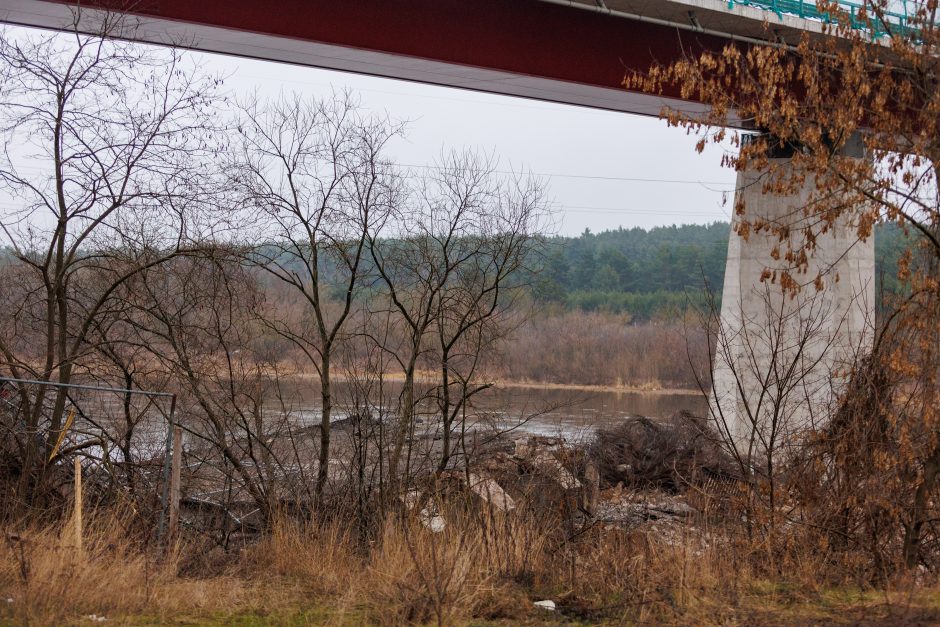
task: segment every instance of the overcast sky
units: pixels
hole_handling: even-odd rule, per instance
[[[350,89],[359,95],[364,106],[410,122],[405,140],[394,143],[391,153],[401,164],[430,165],[443,148],[468,147],[495,153],[504,169],[522,169],[545,176],[558,211],[560,234],[578,234],[589,228],[594,232],[607,229],[707,222],[728,219],[732,201],[723,204],[723,193],[734,188],[734,173],[720,166],[720,151],[713,147],[700,156],[694,149],[696,139],[658,119],[331,71],[201,53],[206,69],[228,75],[226,85],[231,94],[256,89],[263,95],[277,96],[281,90],[313,95],[328,95],[331,89]]]
[[[588,228],[595,232],[612,229],[728,220],[733,203],[734,172],[720,166],[721,150],[711,146],[701,155],[693,150],[697,139],[655,118],[592,109],[271,62],[193,52],[193,60],[206,71],[226,77],[225,90],[231,97],[257,90],[262,97],[277,97],[281,91],[327,97],[332,91],[348,89],[359,96],[364,107],[408,122],[406,136],[391,145],[392,157],[405,166],[430,166],[445,148],[471,148],[497,156],[502,170],[523,171],[539,175],[546,183],[556,211],[556,233],[575,236]]]

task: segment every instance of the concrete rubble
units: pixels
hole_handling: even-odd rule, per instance
[[[482,477],[473,473],[469,473],[469,487],[472,492],[486,502],[501,511],[507,512],[515,509],[515,503],[511,497],[494,479],[487,477]]]
[[[400,497],[407,510],[412,511],[421,505],[423,498],[425,503],[418,513],[418,518],[424,527],[435,533],[441,533],[446,527],[446,521],[440,513],[435,502],[420,491],[416,490],[410,490]]]
[[[525,436],[500,443],[474,459],[473,471],[451,469],[441,474],[445,492],[456,490],[472,496],[479,503],[496,511],[509,514],[517,508],[518,491],[524,492],[524,483],[520,484],[518,479],[529,476],[545,482],[571,497],[572,514],[586,524],[598,524],[608,528],[636,530],[652,533],[667,539],[686,528],[699,510],[683,495],[655,489],[639,490],[629,489],[620,484],[602,491],[598,465],[591,459],[580,458],[576,463],[577,473],[562,461],[571,456],[562,439],[540,436]],[[423,492],[411,490],[400,497],[408,510],[416,511],[420,523],[433,533],[442,533],[447,523],[436,501]]]
[[[446,520],[437,512],[437,508],[430,504],[422,509],[419,514],[419,518],[425,527],[434,533],[442,533],[446,527]]]
[[[621,490],[606,490],[599,502],[594,516],[598,521],[612,526],[635,527],[651,521],[677,522],[686,520],[698,511],[686,503],[683,496],[651,492],[626,493]]]
[[[530,438],[526,440],[516,440],[513,457],[532,467],[535,471],[547,478],[554,481],[565,491],[574,490],[581,488],[581,482],[550,452],[550,448],[557,447],[560,443],[560,439],[552,438],[545,439],[535,438]]]

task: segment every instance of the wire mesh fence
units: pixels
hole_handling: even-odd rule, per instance
[[[278,515],[295,514],[307,518],[322,506],[331,512],[353,512],[363,521],[371,504],[396,496],[419,477],[429,477],[438,466],[442,443],[442,426],[436,418],[437,405],[427,389],[421,393],[412,428],[399,431],[397,388],[377,394],[350,384],[335,390],[330,433],[330,456],[322,462],[321,407],[267,378],[228,385],[195,387],[180,394],[82,384],[67,384],[0,377],[0,495],[3,514],[61,515],[74,498],[75,462],[82,471],[85,510],[118,505],[129,511],[138,530],[161,543],[180,532],[224,546],[241,537],[257,535]],[[459,440],[445,469],[461,468],[477,449],[477,426],[483,429],[483,441],[500,431],[499,418],[481,408],[461,415],[472,432],[471,441]],[[397,446],[402,450],[395,487],[388,481],[390,460]]]
[[[83,475],[83,498],[87,509],[116,505],[127,508],[140,529],[160,541],[178,528],[227,544],[231,538],[263,529],[275,511],[311,512],[316,501],[315,489],[320,480],[334,499],[345,499],[352,484],[368,492],[381,478],[382,454],[392,436],[388,406],[358,399],[336,405],[332,438],[333,456],[327,463],[325,475],[320,476],[320,411],[298,406],[265,383],[188,392],[180,396],[166,392],[81,384],[70,384],[0,377],[0,497],[5,515],[56,515],[72,500],[76,459]]]
[[[70,491],[77,458],[84,476],[84,500],[88,505],[119,504],[129,508],[141,522],[151,525],[158,535],[167,510],[167,479],[169,470],[168,437],[174,418],[176,397],[171,393],[0,377],[0,473],[2,477],[4,509],[8,514],[41,513],[73,497]]]

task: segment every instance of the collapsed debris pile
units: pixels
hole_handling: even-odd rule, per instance
[[[720,438],[702,418],[681,410],[666,420],[657,420],[640,416],[631,417],[615,427],[598,431],[596,439],[589,448],[588,456],[595,460],[603,482],[611,486],[621,483],[625,486],[639,489],[654,488],[672,493],[684,492],[691,482],[703,480],[704,476],[730,477],[735,475],[735,466],[720,444]]]
[[[718,443],[717,435],[711,431],[703,419],[686,412],[679,412],[665,420],[636,416],[611,429],[599,430],[592,442],[582,446],[571,445],[562,438],[533,435],[499,436],[479,451],[469,468],[449,470],[441,476],[449,492],[464,493],[482,505],[504,513],[512,512],[521,501],[537,506],[564,503],[569,515],[583,524],[599,524],[607,528],[636,529],[646,525],[655,528],[673,524],[686,524],[698,513],[709,508],[712,500],[723,498],[712,489],[735,481],[734,464]],[[422,516],[433,522],[435,529],[444,529],[437,507],[421,501],[420,511],[433,514]],[[419,503],[414,494],[406,500],[415,508]]]
[[[472,450],[444,471],[427,470],[425,476],[418,476],[398,500],[426,528],[438,534],[447,528],[448,503],[451,499],[510,516],[521,507],[547,512],[558,512],[562,518],[580,526],[599,525],[603,528],[656,530],[665,526],[689,525],[697,513],[711,509],[714,501],[723,498],[712,489],[734,481],[733,465],[702,418],[681,411],[665,420],[634,416],[612,429],[599,430],[588,443],[570,443],[561,437],[505,432],[482,432],[475,434]],[[249,495],[228,494],[227,507],[216,511],[206,499],[198,500],[195,494],[184,494],[183,503],[185,517],[218,516],[231,518],[226,527],[239,534],[255,534],[262,523]],[[436,446],[435,432],[429,431],[416,446]],[[190,481],[205,492],[217,481],[209,479],[206,485]],[[338,472],[334,489],[342,491],[342,475]],[[298,500],[294,507],[306,506]]]

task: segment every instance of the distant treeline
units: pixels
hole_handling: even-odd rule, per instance
[[[540,303],[548,303],[561,310],[626,314],[634,321],[673,320],[681,316],[691,307],[700,307],[706,303],[705,287],[711,288],[719,300],[722,290],[730,228],[728,222],[715,222],[707,225],[690,225],[656,227],[648,230],[637,227],[592,233],[589,229],[577,237],[554,237],[547,240],[540,263],[530,264],[540,270],[531,283],[532,299]],[[878,225],[875,238],[877,290],[891,295],[900,289],[897,280],[898,261],[911,240],[896,224]],[[335,268],[327,261],[320,270],[326,276],[333,275]],[[272,247],[260,247],[266,257],[278,258]],[[5,262],[11,255],[0,246],[0,263]],[[395,239],[384,241],[389,250],[398,245]],[[336,297],[340,298],[343,287],[338,284]],[[369,260],[363,260],[364,267],[371,265]],[[279,261],[288,268],[291,262]]]
[[[594,234],[589,229],[577,237],[557,237],[549,240],[543,269],[534,288],[534,297],[539,301],[559,304],[569,309],[630,314],[633,319],[673,318],[693,305],[705,303],[704,289],[707,285],[720,297],[724,274],[730,226],[726,221],[709,224],[657,227],[650,230],[638,228],[610,230]],[[875,240],[878,289],[890,293],[898,291],[897,262],[910,240],[895,223],[877,226]]]

